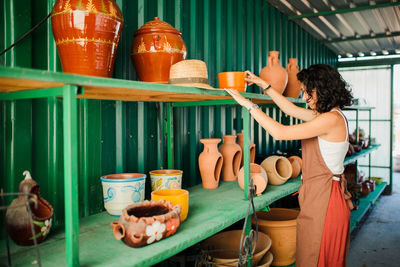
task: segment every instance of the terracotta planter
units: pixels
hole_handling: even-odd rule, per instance
[[[240,246],[241,235],[242,231],[240,230],[233,230],[219,233],[207,239],[202,243],[202,247],[209,250],[214,256],[211,260],[217,264],[211,266],[217,266],[221,267],[226,266],[237,266],[237,263],[227,264],[238,259],[238,250]],[[261,259],[270,248],[271,246],[271,240],[269,236],[259,231],[258,236],[258,240],[255,251],[253,255],[252,262],[252,266],[256,266]],[[222,250],[218,251],[212,252],[212,250]]]
[[[263,68],[260,73],[260,78],[264,80],[271,85],[273,89],[277,91],[278,93],[282,94],[286,87],[288,80],[288,75],[286,70],[280,65],[279,56],[279,51],[270,51],[269,54],[268,61],[268,65]]]
[[[234,89],[240,92],[245,92],[247,87],[247,84],[245,80],[244,80],[246,76],[244,72],[223,72],[218,74],[219,86],[219,88],[226,89]]]
[[[263,257],[258,264],[257,267],[269,267],[271,264],[273,260],[273,256],[271,252],[269,250]]]
[[[292,168],[292,174],[290,178],[295,178],[299,176],[301,171],[301,167],[300,163],[297,158],[300,158],[296,156],[293,156],[288,158],[289,162],[290,161]]]
[[[254,163],[251,163],[250,168],[250,176],[253,181],[253,184],[256,185],[256,193],[258,196],[262,194],[265,190],[267,186],[268,182],[268,178],[267,174],[263,168],[259,165]],[[238,183],[241,189],[244,190],[244,165],[240,170],[238,174]]]
[[[112,77],[116,52],[123,24],[123,20],[121,11],[113,0],[106,1],[102,0],[57,0],[52,10],[51,19],[53,33],[62,66],[63,72],[105,77]]]
[[[218,150],[217,144],[222,140],[218,138],[209,138],[207,139],[200,139],[200,142],[204,144],[204,148],[203,152],[199,156],[199,167],[202,180],[202,184],[203,188],[208,189],[216,189],[218,186],[222,167],[223,163],[223,159],[222,155]]]
[[[273,255],[272,266],[284,266],[293,264],[295,262],[296,242],[296,220],[299,213],[298,210],[278,208],[271,208],[270,212],[258,211],[257,216],[259,226],[259,230],[268,235],[272,241],[271,251]],[[253,218],[252,222],[255,223]]]
[[[162,199],[166,201],[170,201],[173,205],[180,205],[181,207],[180,221],[182,222],[186,220],[188,214],[189,204],[189,193],[187,190],[181,189],[161,189],[163,190],[153,191],[151,194],[151,199],[155,201]]]
[[[122,214],[118,222],[111,223],[110,226],[113,230],[113,235],[116,240],[121,240],[127,245],[131,247],[140,247],[148,245],[175,234],[180,224],[180,215],[181,209],[179,205],[174,206],[168,201],[163,200],[155,201],[145,201],[129,205],[124,209],[122,210]]]
[[[301,83],[297,80],[297,75],[299,71],[299,67],[297,65],[297,59],[295,58],[289,58],[289,62],[286,67],[288,75],[288,81],[284,94],[287,97],[297,98],[300,96],[301,90]]]
[[[241,147],[242,151],[242,158],[241,162],[240,167],[242,167],[244,162],[243,154],[244,150],[244,137],[243,133],[238,133],[237,136],[238,137],[237,144]],[[250,162],[253,163],[254,163],[255,159],[255,152],[256,152],[255,148],[255,144],[250,140],[249,139],[250,155]]]
[[[186,59],[187,50],[184,42],[181,36],[183,34],[166,22],[160,21],[158,17],[155,17],[154,20],[146,23],[134,33],[134,40],[131,46],[131,56],[137,73],[140,80],[145,82],[168,83],[171,66],[180,61]]]
[[[285,183],[292,175],[292,167],[290,162],[287,158],[280,156],[271,156],[267,158],[261,163],[261,165],[265,170],[267,172],[268,178],[269,183],[273,185],[279,185]]]
[[[223,155],[222,178],[225,181],[236,181],[242,157],[242,151],[240,146],[235,142],[236,136],[234,135],[224,135],[223,137],[224,143],[219,146],[219,152]]]
[[[36,195],[37,199],[37,208],[31,201],[30,206],[32,214],[32,219],[37,243],[43,242],[50,230],[52,224],[53,208],[46,200],[41,197],[40,192],[39,184],[34,180],[32,178],[29,171],[24,171],[25,179],[19,184],[19,193],[28,193]],[[34,245],[33,237],[28,210],[26,204],[25,197],[21,194],[18,198],[13,200],[6,212],[6,229],[8,234],[17,245],[26,246]],[[29,201],[34,197],[28,197]]]

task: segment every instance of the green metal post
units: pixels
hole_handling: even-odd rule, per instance
[[[244,180],[245,184],[244,189],[244,194],[245,200],[247,200],[250,180],[250,152],[249,143],[250,133],[249,128],[250,130],[249,119],[249,114],[248,110],[244,107],[242,108],[243,126],[243,135],[244,139],[243,144],[244,149],[243,153],[244,161]],[[249,234],[251,230],[251,214],[247,220],[246,229],[245,228],[246,235],[250,235]],[[248,262],[248,267],[252,266],[251,261],[251,257]]]
[[[67,266],[79,266],[79,217],[78,194],[77,160],[78,156],[77,152],[78,148],[77,127],[77,99],[76,99],[78,87],[74,85],[64,85],[63,100],[63,128],[64,150],[64,182],[65,204],[65,226],[66,248],[66,258]]]
[[[172,103],[168,103],[166,106],[166,121],[167,141],[167,151],[168,165],[168,169],[173,169],[174,167],[174,156],[173,152],[174,148],[173,137],[173,112]]]
[[[371,122],[371,109],[368,110],[369,114],[369,136],[368,140],[369,139],[368,143],[370,146],[371,142],[371,129],[372,131]],[[371,177],[371,153],[369,153],[368,156],[369,163],[368,166],[369,172],[369,176],[367,177]]]
[[[124,114],[124,103],[121,101],[116,101],[116,172],[119,173],[123,173],[124,171],[124,166],[125,144],[125,140],[124,136],[125,131]]]
[[[389,167],[390,174],[390,194],[392,193],[393,185],[393,131],[394,103],[394,98],[393,100],[394,94],[394,66],[392,63],[391,68],[391,94],[390,113],[390,169]]]
[[[357,108],[356,113],[356,142],[358,146],[359,138],[359,111]]]

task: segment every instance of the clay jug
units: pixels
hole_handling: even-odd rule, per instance
[[[270,51],[269,54],[268,61],[268,65],[263,68],[260,73],[260,78],[264,80],[271,85],[272,89],[276,90],[278,93],[282,94],[286,87],[288,80],[288,75],[286,70],[280,65],[279,56],[279,51]]]
[[[368,181],[364,181],[360,184],[362,185],[361,192],[362,197],[364,197],[368,196],[371,191],[371,189],[369,185],[369,182]]]
[[[285,183],[292,175],[292,167],[289,160],[287,158],[280,156],[271,156],[267,158],[261,163],[261,165],[265,170],[267,172],[268,178],[269,183],[273,185],[279,185]]]
[[[286,88],[284,92],[284,96],[288,97],[297,98],[300,96],[301,88],[301,83],[297,80],[297,75],[299,71],[299,67],[297,65],[297,59],[295,58],[289,58],[289,62],[286,67],[288,75],[288,82]]]
[[[298,177],[301,171],[301,164],[299,160],[296,158],[300,158],[296,156],[292,156],[288,158],[292,166],[292,174],[290,178],[294,178]]]
[[[243,133],[238,133],[237,135],[238,139],[237,142],[240,147],[241,147],[242,151],[242,157],[240,167],[242,167],[244,162],[244,142],[244,137]],[[250,155],[250,162],[253,163],[254,163],[255,159],[255,144],[250,140],[249,139]]]
[[[240,146],[235,142],[237,136],[233,135],[223,135],[223,144],[219,146],[219,152],[223,155],[222,178],[225,181],[233,181],[237,180],[237,175],[240,167],[240,163],[242,158],[242,150]]]
[[[40,195],[39,184],[33,180],[28,170],[23,172],[25,179],[19,184],[19,193],[31,194],[36,195],[37,201],[37,206],[34,205],[33,201],[34,197],[30,196],[27,196],[32,215],[32,220],[33,222],[35,235],[37,243],[41,243],[47,236],[50,230],[52,222],[53,210],[52,206],[44,199]],[[20,195],[18,198],[13,200],[6,212],[6,229],[8,234],[15,243],[22,246],[34,245],[33,235],[30,222],[29,214],[24,195]]]
[[[250,176],[253,181],[253,184],[256,185],[256,195],[259,196],[264,192],[267,186],[268,182],[268,178],[267,174],[263,168],[259,165],[254,163],[251,163],[250,168]],[[244,190],[244,166],[239,170],[238,177],[238,183],[241,189]]]
[[[222,167],[223,163],[223,159],[222,155],[218,150],[217,144],[222,140],[219,138],[209,138],[205,139],[200,139],[200,142],[204,144],[204,148],[203,152],[199,156],[199,167],[202,180],[202,184],[203,188],[208,189],[216,189],[218,186]]]
[[[63,72],[105,77],[112,77],[116,52],[120,37],[123,25],[123,19],[122,14],[119,8],[113,0],[57,0],[52,10],[51,19],[53,33],[62,66]]]
[[[170,73],[170,69],[173,64],[186,59],[187,51],[185,44],[181,36],[183,34],[166,22],[160,21],[158,17],[155,17],[154,20],[146,23],[133,34],[135,38],[131,46],[131,56],[137,73],[140,80],[145,82],[168,83]]]

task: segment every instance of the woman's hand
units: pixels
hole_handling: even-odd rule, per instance
[[[227,92],[242,106],[248,109],[253,105],[253,103],[241,95],[237,90],[233,89],[223,89]]]
[[[248,84],[249,85],[255,84],[263,89],[264,88],[268,87],[269,84],[248,70],[244,72],[245,73],[247,77],[245,77],[245,80]]]

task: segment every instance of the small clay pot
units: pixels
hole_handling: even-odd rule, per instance
[[[251,163],[250,168],[250,176],[253,181],[253,184],[256,185],[256,195],[260,196],[265,190],[267,186],[268,182],[268,178],[267,174],[263,168],[259,165],[254,163]],[[239,170],[238,177],[238,183],[241,189],[244,190],[244,166]]]
[[[200,142],[204,144],[204,148],[203,152],[199,156],[199,167],[202,180],[202,184],[203,188],[208,189],[216,189],[218,186],[221,172],[223,163],[223,159],[222,155],[218,150],[217,144],[222,140],[218,138],[209,138],[207,139],[200,139]]]
[[[364,197],[368,196],[371,191],[368,181],[364,181],[360,184],[362,185],[361,192],[362,197]]]
[[[225,181],[236,181],[242,157],[242,150],[240,146],[235,142],[236,136],[234,135],[224,135],[223,138],[224,142],[219,148],[219,152],[223,155],[222,178]]]
[[[298,80],[297,77],[298,71],[299,73],[299,68],[297,64],[297,59],[295,58],[289,58],[289,62],[286,67],[288,75],[288,81],[284,94],[287,97],[297,98],[300,96],[301,90],[301,84]]]
[[[301,171],[302,163],[302,161],[300,157],[296,156],[292,156],[288,158],[292,166],[292,174],[290,178],[295,178],[299,176]]]
[[[246,84],[245,78],[246,76],[244,72],[223,72],[218,74],[219,86],[219,88],[224,89],[234,89],[240,92],[245,92],[247,87],[247,82]]]
[[[278,93],[282,94],[286,87],[288,80],[288,74],[286,70],[280,65],[279,56],[279,51],[269,51],[268,64],[268,65],[263,68],[260,73],[260,78],[264,80],[269,84],[270,84],[272,89],[276,90]]]
[[[271,252],[269,250],[263,257],[258,264],[257,267],[269,267],[271,264],[273,260],[273,256]]]
[[[250,155],[250,163],[254,163],[255,161],[255,155],[256,151],[255,148],[255,144],[250,140],[249,139]],[[238,139],[237,142],[238,144],[241,148],[243,153],[244,153],[244,137],[243,133],[238,133],[237,135]],[[244,157],[242,153],[242,158],[241,162],[240,167],[242,167],[244,163]]]
[[[273,185],[279,185],[285,183],[292,175],[292,166],[290,162],[287,158],[280,156],[271,156],[267,158],[261,163],[261,165],[265,170],[267,172],[268,178],[269,183]]]

